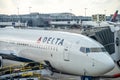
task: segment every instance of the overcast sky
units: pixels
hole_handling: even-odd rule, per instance
[[[120,10],[120,0],[0,0],[0,14],[10,14],[8,15],[14,14],[18,14],[18,7],[19,9],[19,14],[27,14],[29,13],[29,9],[30,9],[30,12],[48,13],[52,13],[67,12],[71,12],[76,15],[80,15],[84,16],[85,14],[85,8],[87,8],[86,11],[86,15],[99,14],[104,14],[106,12],[107,15],[112,14],[116,11],[114,10]],[[29,8],[30,6],[32,8]]]

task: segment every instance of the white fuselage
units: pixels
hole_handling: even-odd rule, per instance
[[[106,51],[104,51],[104,49],[102,45],[95,41],[87,37],[80,34],[68,33],[69,32],[51,31],[38,30],[20,29],[0,29],[0,50],[8,50],[13,51],[16,53],[15,55],[29,59],[39,62],[44,61],[49,61],[52,67],[62,72],[78,75],[85,75],[94,76],[106,73],[107,72],[108,72],[114,68],[114,63],[113,61]]]

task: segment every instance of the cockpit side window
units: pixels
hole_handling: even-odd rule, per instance
[[[86,53],[85,49],[86,48],[82,47],[80,49],[81,52]]]
[[[86,53],[90,53],[90,48],[86,48]]]

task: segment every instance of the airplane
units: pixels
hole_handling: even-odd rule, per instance
[[[118,10],[116,10],[116,11],[112,17],[110,21],[112,22],[116,22],[117,21],[116,17],[118,16]]]
[[[109,25],[120,26],[120,21],[119,23],[117,19],[116,19],[118,15],[118,10],[116,10],[116,11],[110,20],[110,21],[107,22]]]
[[[92,28],[104,27],[108,26],[113,25],[117,26],[120,25],[120,22],[116,22],[118,21],[117,18],[118,14],[118,10],[116,10],[116,11],[113,15],[109,21],[103,21],[99,23],[98,23],[94,21],[83,21],[82,25],[84,26],[82,27],[86,29],[89,28],[87,29]]]
[[[115,66],[114,62],[108,53],[102,45],[96,41],[86,36],[79,34],[72,33],[66,32],[57,31],[37,30],[23,29],[1,28],[0,31],[0,55],[2,60],[2,58],[4,59],[13,60],[21,62],[33,62],[31,61],[38,62],[44,62],[51,67],[51,72],[52,70],[53,69],[60,72],[73,75],[84,76],[92,76],[94,77],[102,75],[112,70]],[[5,51],[8,51],[8,53],[5,53]],[[90,80],[92,79],[87,79]]]

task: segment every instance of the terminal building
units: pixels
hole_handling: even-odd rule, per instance
[[[13,25],[16,26],[16,23],[18,27],[18,23],[19,21],[19,26],[23,26],[38,27],[63,27],[61,28],[65,27],[69,27],[71,28],[73,26],[79,27],[81,26],[81,22],[84,21],[92,21],[92,16],[77,16],[71,13],[52,13],[48,14],[36,13],[29,13],[31,14],[16,15],[8,15],[0,14],[0,22],[8,22],[10,23],[6,25],[4,24],[5,25],[0,24],[1,27],[8,26],[8,25],[11,26]],[[112,13],[110,16],[106,16],[106,20],[109,21],[112,15]],[[120,20],[120,13],[117,18],[118,20],[119,22]]]

